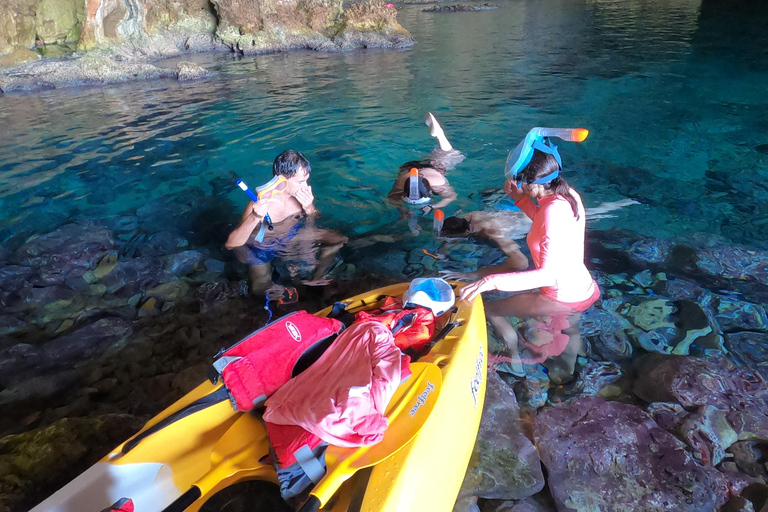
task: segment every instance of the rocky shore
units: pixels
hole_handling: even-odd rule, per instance
[[[490,336],[489,391],[481,430],[457,510],[537,512],[633,509],[635,502],[652,511],[766,511],[768,414],[768,314],[763,306],[768,292],[768,252],[748,250],[711,237],[692,236],[658,240],[623,231],[592,231],[588,251],[593,271],[603,290],[603,299],[583,316],[581,330],[587,344],[574,381],[555,385],[539,365],[525,365],[526,379],[517,379],[504,371],[505,348]],[[261,301],[248,296],[244,270],[215,250],[196,247],[177,233],[141,230],[143,211],[98,222],[70,223],[0,252],[0,497],[3,512],[25,511],[92,464],[158,412],[200,383],[205,377],[214,353],[264,325],[268,317]],[[317,310],[338,299],[388,283],[496,262],[500,251],[472,240],[447,242],[437,251],[441,258],[417,249],[407,251],[383,234],[353,239],[328,287],[301,287],[299,303],[277,308],[275,315],[298,309]]]
[[[191,63],[182,63],[174,70],[153,65],[156,60],[204,51],[224,51],[242,54],[275,52],[301,48],[322,51],[342,51],[363,48],[402,48],[414,44],[410,34],[398,23],[396,9],[380,0],[366,1],[343,5],[341,0],[319,0],[276,2],[269,0],[187,0],[170,3],[159,0],[131,0],[124,2],[105,0],[12,0],[0,6],[0,92],[23,91],[84,85],[99,85],[154,78],[173,78],[187,80],[205,77],[209,72]]]

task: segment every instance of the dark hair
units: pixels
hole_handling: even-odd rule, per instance
[[[460,217],[452,216],[445,219],[440,233],[444,236],[464,236],[468,234],[470,230],[470,225],[469,221]]]
[[[527,183],[531,183],[556,171],[562,169],[553,155],[545,153],[535,149],[531,159],[527,166],[520,172],[519,177]],[[576,200],[570,192],[570,188],[566,181],[559,176],[544,185],[546,190],[551,190],[556,194],[563,196],[570,204],[575,217],[579,220],[578,204]]]
[[[301,169],[305,169],[308,175],[311,171],[310,163],[302,153],[292,150],[285,150],[275,158],[272,168],[273,176],[282,176],[286,178],[292,178]]]
[[[426,168],[432,168],[433,166],[429,160],[417,160],[415,161],[409,161],[405,163],[400,166],[398,172],[409,172],[411,168],[415,168],[419,170]]]
[[[425,178],[421,177],[419,178],[420,182],[419,187],[420,196],[430,198],[434,195],[433,194],[432,188],[429,183]],[[405,180],[403,191],[403,197],[409,197],[410,193],[410,178]]]

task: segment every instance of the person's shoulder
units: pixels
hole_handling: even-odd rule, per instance
[[[559,194],[548,201],[540,201],[539,203],[542,214],[546,216],[562,216],[566,214],[572,217],[573,213],[571,205],[565,197]]]

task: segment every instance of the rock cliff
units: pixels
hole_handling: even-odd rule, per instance
[[[368,0],[343,7],[342,0],[6,0],[0,4],[0,71],[0,90],[26,89],[43,86],[77,85],[81,83],[106,83],[153,75],[143,68],[136,72],[131,66],[145,66],[149,61],[195,51],[227,50],[243,54],[260,53],[302,48],[330,51],[347,50],[366,47],[405,47],[414,43],[410,35],[397,21],[395,9],[380,0]],[[84,55],[88,55],[91,63],[76,62]],[[111,68],[124,69],[123,73],[115,71],[100,72]]]

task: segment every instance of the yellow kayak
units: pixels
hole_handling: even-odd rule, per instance
[[[440,317],[435,331],[442,337],[420,361],[411,364],[412,377],[403,382],[389,403],[386,413],[390,424],[381,443],[361,448],[329,447],[326,453],[327,471],[300,510],[364,511],[452,511],[472,452],[480,421],[485,396],[487,343],[485,317],[480,297],[472,303],[457,303],[457,307]],[[148,512],[292,511],[281,499],[273,465],[264,460],[270,450],[265,428],[258,415],[235,411],[228,400],[218,402],[142,437],[142,433],[180,410],[216,392],[222,385],[206,381],[148,422],[140,432],[32,510],[36,512],[100,512],[109,510]],[[409,285],[405,283],[375,290],[346,300],[348,312],[375,308],[384,296],[401,297]],[[124,447],[134,439],[134,446],[124,454]],[[329,307],[316,315],[325,316],[332,312]],[[128,498],[131,507],[118,507]]]

